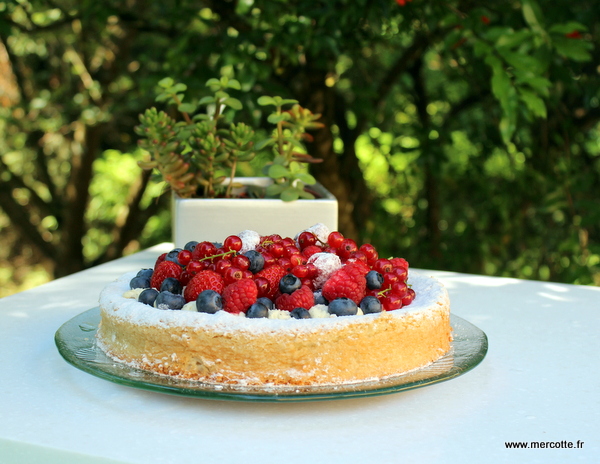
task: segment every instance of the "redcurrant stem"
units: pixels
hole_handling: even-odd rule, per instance
[[[236,253],[236,250],[229,250],[229,251],[222,253],[214,255],[203,257],[205,258],[200,258],[199,261],[202,261],[212,259],[219,257],[225,256],[227,255]]]

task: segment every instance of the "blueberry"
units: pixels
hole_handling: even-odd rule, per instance
[[[288,274],[281,278],[279,285],[279,290],[283,293],[291,294],[302,286],[302,282],[299,278],[292,274]]]
[[[155,305],[158,309],[162,309],[179,310],[185,305],[186,301],[182,295],[174,294],[168,291],[161,291],[157,296],[155,301]]]
[[[329,313],[338,316],[347,316],[356,315],[358,311],[358,306],[349,298],[342,297],[334,300],[329,303],[328,309]]]
[[[221,295],[217,292],[213,290],[208,289],[201,292],[198,296],[196,300],[196,307],[198,312],[203,312],[213,314],[222,309],[223,307]]]
[[[266,297],[261,297],[257,299],[257,301],[267,307],[267,309],[275,309],[274,302],[270,299]]]
[[[314,293],[314,304],[317,305],[328,305],[329,303],[327,299],[321,294],[323,293],[319,291]]]
[[[267,318],[269,313],[269,309],[263,304],[258,301],[251,305],[246,314],[246,317],[251,318]]]
[[[151,268],[145,268],[138,271],[138,272],[136,276],[141,277],[146,277],[151,278],[153,274],[153,269]]]
[[[141,303],[147,304],[148,305],[153,306],[157,296],[159,293],[156,289],[148,288],[139,293],[138,300]]]
[[[181,294],[182,292],[182,286],[178,279],[177,279],[173,277],[169,277],[164,279],[161,285],[160,289],[161,293],[163,291],[167,291],[176,294]]]
[[[297,307],[290,312],[291,317],[297,319],[310,319],[311,317],[310,313],[309,312],[306,308],[298,307]]]
[[[367,288],[372,290],[381,288],[382,285],[384,280],[383,275],[373,269],[366,274],[366,280]]]
[[[382,312],[382,305],[379,299],[374,296],[365,296],[361,301],[359,305],[360,309],[362,310],[363,314],[377,313]]]
[[[180,248],[176,248],[170,251],[169,251],[165,257],[166,262],[167,261],[172,261],[180,265],[178,258],[179,253],[183,250]]]
[[[140,288],[150,288],[150,277],[142,276],[135,276],[137,277],[132,278],[130,282],[130,287],[131,289]]]
[[[264,258],[262,254],[254,250],[250,250],[243,254],[250,260],[250,265],[249,269],[252,273],[256,273],[263,269],[265,262]]]
[[[187,243],[186,243],[183,249],[193,252],[198,244],[198,242],[196,241],[191,241]]]

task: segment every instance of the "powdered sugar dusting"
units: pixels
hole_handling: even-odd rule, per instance
[[[129,290],[129,281],[135,276],[136,272],[127,273],[104,288],[100,295],[100,304],[101,310],[130,323],[149,326],[157,326],[165,328],[174,327],[206,328],[223,334],[243,331],[256,332],[271,332],[276,331],[290,335],[300,332],[337,330],[340,325],[353,324],[370,324],[374,318],[387,317],[402,317],[407,314],[420,317],[428,317],[432,315],[432,308],[441,307],[448,301],[448,294],[443,285],[435,279],[410,270],[408,282],[416,293],[415,300],[409,305],[398,310],[374,314],[330,318],[292,319],[249,318],[236,316],[221,310],[214,314],[201,313],[192,311],[168,310],[161,310],[124,297],[123,294]]]
[[[333,273],[342,267],[341,259],[335,253],[316,253],[308,259],[308,263],[313,264],[318,270],[318,275],[314,280],[315,289],[320,289]]]

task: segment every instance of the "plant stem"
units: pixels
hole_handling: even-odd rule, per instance
[[[233,163],[231,168],[230,181],[225,194],[226,198],[230,198],[236,170],[237,166],[237,161],[234,157]]]

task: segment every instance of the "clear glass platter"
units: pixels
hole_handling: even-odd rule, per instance
[[[182,396],[221,400],[274,402],[289,402],[327,400],[363,397],[390,394],[430,385],[455,378],[476,367],[485,357],[488,347],[487,337],[483,331],[467,321],[455,315],[451,315],[451,322],[453,339],[451,349],[445,356],[425,367],[405,373],[379,380],[341,385],[327,385],[298,387],[265,385],[252,387],[211,384],[169,377],[134,368],[117,362],[108,357],[96,344],[96,333],[100,318],[100,310],[96,307],[80,314],[63,324],[55,335],[55,342],[59,352],[67,362],[87,373],[115,383],[132,387]]]

